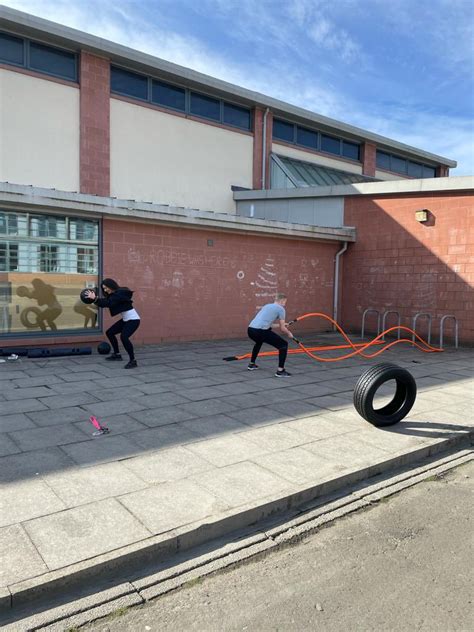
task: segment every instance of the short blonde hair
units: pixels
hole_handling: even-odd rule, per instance
[[[280,300],[287,299],[287,295],[283,293],[277,293],[276,295],[276,299],[277,301]]]

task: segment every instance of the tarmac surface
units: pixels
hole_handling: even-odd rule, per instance
[[[318,363],[303,355],[290,355],[286,366],[293,376],[283,379],[275,378],[276,357],[259,359],[260,370],[249,373],[246,361],[223,363],[222,357],[250,351],[249,340],[147,346],[138,350],[138,369],[123,371],[124,363],[108,362],[98,355],[39,360],[24,359],[0,364],[0,609],[18,608],[45,591],[55,591],[71,578],[94,578],[94,573],[115,572],[192,547],[381,472],[419,461],[440,452],[467,448],[474,423],[474,349],[463,349],[427,354],[402,344],[373,360],[354,358],[335,363]],[[417,381],[418,397],[407,419],[387,429],[376,429],[358,415],[352,404],[353,387],[365,367],[387,361],[407,368]],[[96,438],[88,416],[94,415],[111,433]],[[322,334],[312,340],[318,344],[341,342],[333,336]]]

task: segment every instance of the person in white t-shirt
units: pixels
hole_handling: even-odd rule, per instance
[[[250,362],[248,366],[248,370],[255,370],[259,368],[255,363],[263,343],[266,343],[278,349],[279,353],[278,369],[275,374],[276,377],[289,377],[291,374],[286,371],[284,367],[288,349],[288,342],[272,330],[272,324],[276,323],[279,327],[280,331],[292,339],[293,335],[286,325],[285,319],[286,317],[285,307],[287,300],[286,294],[278,293],[273,303],[265,304],[249,324],[248,329],[248,335],[255,343],[253,348]]]
[[[121,361],[122,357],[119,351],[117,336],[119,334],[124,348],[129,356],[129,361],[125,366],[126,369],[137,368],[137,363],[134,353],[134,348],[130,338],[140,326],[140,316],[134,308],[132,299],[133,291],[126,287],[120,287],[115,280],[109,278],[102,280],[101,287],[105,297],[99,298],[93,290],[86,291],[86,297],[93,300],[96,305],[100,308],[109,308],[112,317],[121,314],[121,319],[117,321],[106,331],[106,335],[109,340],[114,352],[105,359],[111,361]]]

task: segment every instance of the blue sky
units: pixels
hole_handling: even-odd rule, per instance
[[[331,117],[458,161],[458,167],[451,175],[474,174],[473,124],[474,116],[474,0],[94,0],[4,0],[2,4],[94,34]]]

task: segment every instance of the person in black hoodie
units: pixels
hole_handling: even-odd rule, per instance
[[[125,366],[126,370],[137,367],[137,363],[135,358],[133,345],[130,340],[130,338],[138,328],[140,324],[140,317],[134,308],[132,299],[133,291],[126,287],[120,287],[116,281],[107,277],[102,281],[101,286],[104,296],[103,298],[98,297],[94,290],[89,290],[86,294],[87,298],[92,299],[99,308],[109,308],[111,316],[115,316],[121,313],[121,319],[117,321],[106,331],[106,335],[109,340],[114,352],[105,359],[111,361],[119,361],[123,358],[120,353],[117,338],[117,334],[119,334],[123,345],[129,356],[129,361]]]

